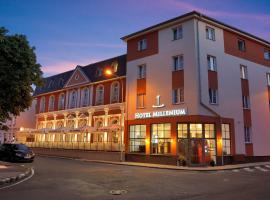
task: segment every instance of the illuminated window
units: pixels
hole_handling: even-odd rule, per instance
[[[215,29],[208,27],[206,27],[206,38],[210,40],[215,41]]]
[[[146,129],[146,125],[131,125],[129,128],[129,148],[130,152],[143,153],[145,153],[145,147]]]
[[[144,108],[145,106],[145,94],[138,94],[137,97],[137,108]]]
[[[52,94],[52,96],[50,96],[49,101],[49,111],[53,111],[54,110],[54,106],[55,98]]]
[[[61,110],[65,108],[65,104],[64,106],[65,102],[65,94],[63,93],[61,94],[60,94],[58,102],[58,110]]]
[[[171,153],[171,124],[167,123],[165,124],[152,124],[151,129],[151,153],[156,154],[167,154]]]
[[[119,82],[114,82],[113,84],[112,82],[111,89],[111,93],[110,97],[111,103],[115,103],[119,102]]]
[[[46,102],[45,97],[41,97],[40,104],[40,112],[45,112],[45,104]]]
[[[178,124],[177,129],[178,134],[178,138],[188,138],[188,124]]]
[[[173,36],[173,40],[176,40],[184,38],[183,37],[183,31],[182,26],[179,26],[172,29]]]
[[[231,135],[230,130],[230,125],[228,124],[222,124],[222,143],[223,151],[223,155],[230,155],[231,153],[231,142],[230,137],[231,139],[230,133]]]
[[[173,71],[175,71],[182,70],[184,67],[184,60],[183,55],[176,55],[178,56],[173,56]]]
[[[141,51],[147,49],[147,40],[145,39],[141,39],[143,40],[138,41],[138,51]]]
[[[202,138],[203,135],[202,134],[203,130],[202,132],[202,124],[190,124],[190,137],[193,138]]]
[[[246,51],[246,45],[244,40],[239,39],[238,42],[238,49],[241,51]]]
[[[143,65],[139,65],[138,68],[138,79],[141,79],[146,78],[146,66],[144,63]]]
[[[216,57],[209,55],[207,55],[208,70],[213,71],[217,71],[217,64]]]
[[[240,75],[241,79],[248,79],[248,74],[247,67],[243,65],[240,65]]]
[[[96,105],[100,105],[104,104],[104,86],[103,85],[99,85],[98,87],[97,85],[96,92],[96,99],[95,103]]]

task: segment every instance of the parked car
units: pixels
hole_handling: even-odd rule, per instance
[[[30,148],[23,144],[4,144],[0,145],[0,160],[14,162],[33,162],[34,160],[35,155],[33,151]]]

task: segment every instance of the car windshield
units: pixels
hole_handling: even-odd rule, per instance
[[[16,144],[12,146],[14,147],[13,148],[16,150],[24,150],[24,151],[28,150],[28,147],[22,144]]]

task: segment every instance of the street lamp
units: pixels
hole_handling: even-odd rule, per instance
[[[114,74],[113,73],[111,68],[107,68],[107,70],[106,68],[104,72],[105,76],[111,77],[109,76],[113,77],[112,76],[116,78],[118,77],[120,77]],[[123,153],[122,142],[123,136],[122,138],[122,133],[121,131],[120,137],[120,160],[122,163],[123,159]],[[123,94],[124,94],[123,89],[124,88],[123,85],[123,81],[124,80],[120,79],[121,83],[121,91],[122,103],[124,99]],[[124,130],[120,130],[122,131]]]

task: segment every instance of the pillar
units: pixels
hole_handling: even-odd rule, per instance
[[[56,120],[57,114],[53,114],[54,118],[53,123],[53,129],[56,129]]]
[[[107,108],[104,108],[105,113],[104,122],[104,126],[108,126],[108,116],[109,108],[105,107]]]
[[[79,111],[76,111],[75,114],[76,115],[75,120],[75,128],[78,128],[78,122],[79,118],[78,120],[79,115]]]
[[[67,125],[67,113],[63,113],[64,117],[64,127],[68,126]]]
[[[94,109],[89,109],[88,112],[88,121],[87,125],[91,127],[92,125],[92,118],[94,111]]]
[[[65,109],[68,109],[68,105],[69,95],[69,91],[67,89],[65,99]]]

